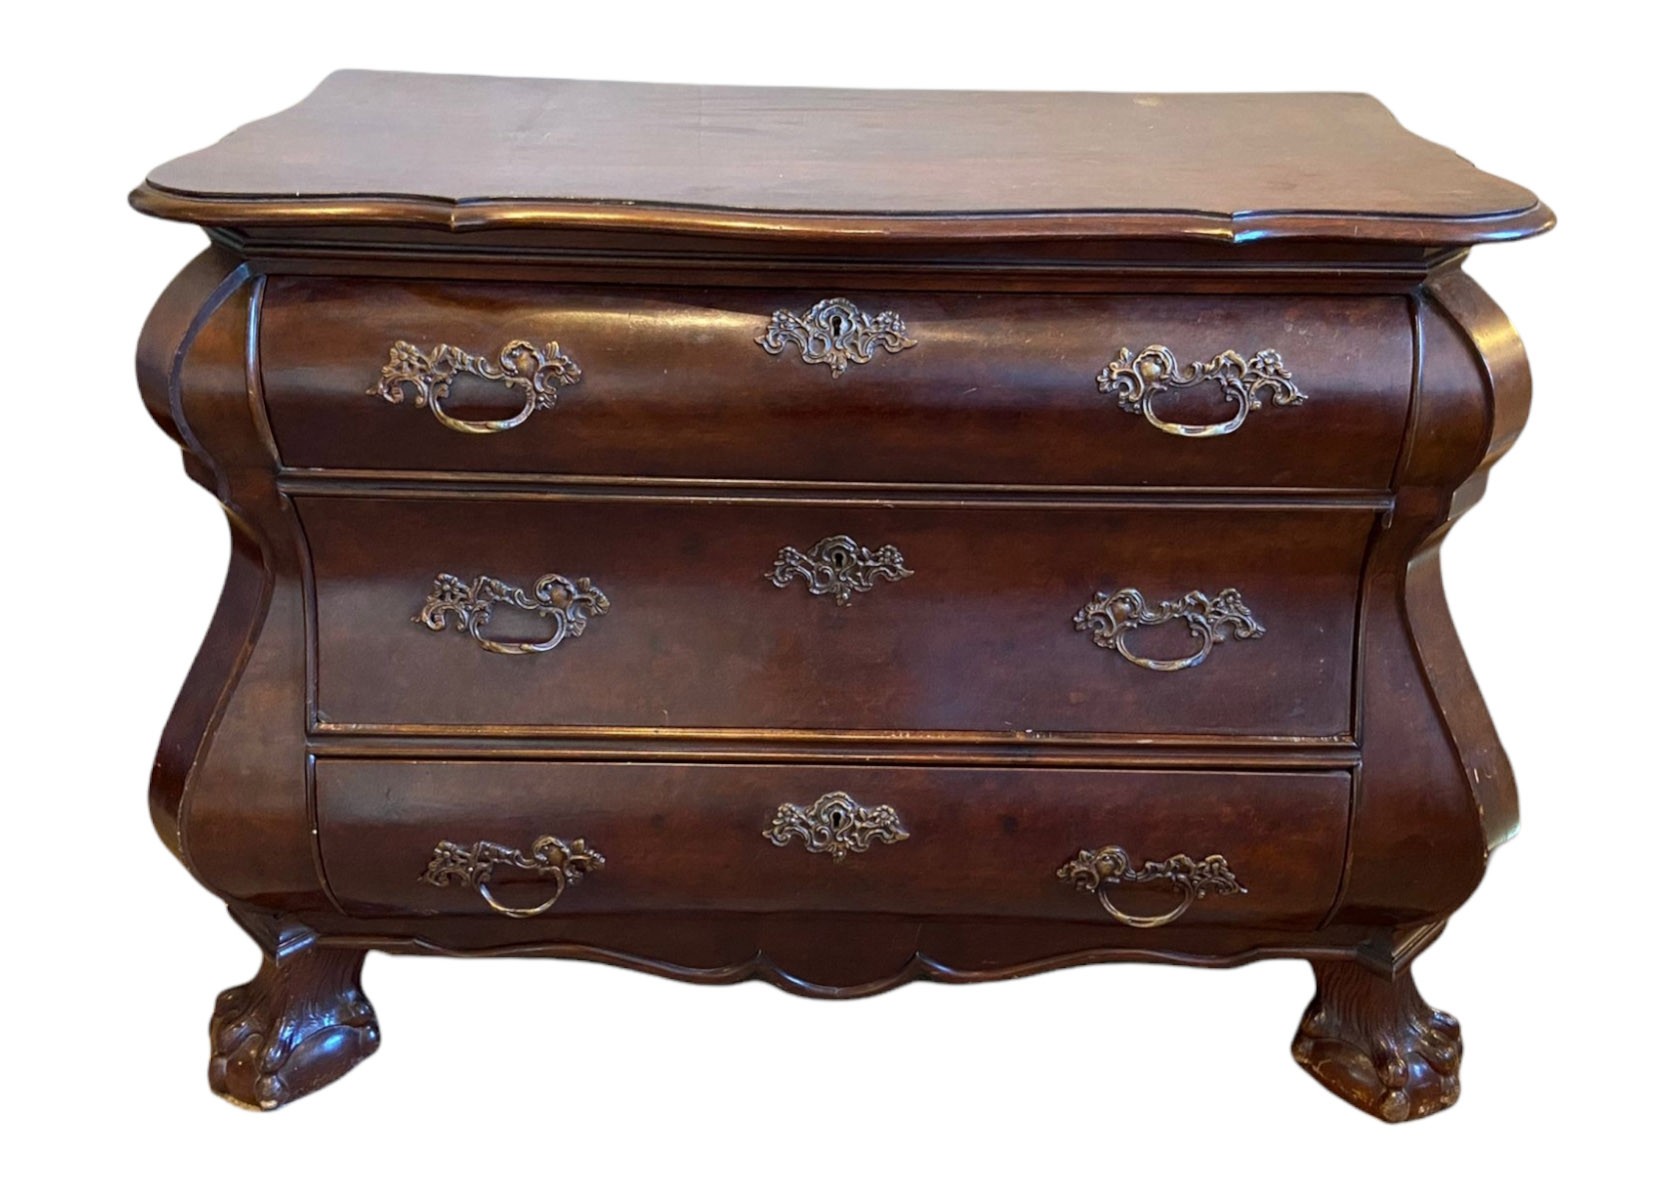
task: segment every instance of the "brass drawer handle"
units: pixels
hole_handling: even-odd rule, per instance
[[[481,575],[468,582],[444,572],[436,577],[433,590],[413,621],[435,632],[444,630],[451,616],[456,617],[456,629],[466,632],[485,650],[499,654],[526,654],[550,651],[567,638],[581,636],[590,617],[606,614],[610,607],[609,599],[586,578],[574,581],[556,574],[546,574],[536,581],[533,595],[496,578]],[[495,605],[506,605],[555,620],[551,638],[536,642],[503,642],[486,637],[484,632],[489,628]]]
[[[1158,430],[1191,439],[1232,434],[1242,426],[1250,412],[1261,406],[1266,392],[1275,406],[1296,406],[1308,398],[1294,383],[1278,352],[1270,349],[1262,350],[1247,360],[1231,349],[1208,361],[1191,363],[1184,372],[1171,351],[1162,345],[1152,345],[1135,355],[1126,347],[1097,375],[1097,386],[1102,393],[1116,396],[1121,409],[1144,416]],[[1235,414],[1227,420],[1208,424],[1188,424],[1169,421],[1158,416],[1153,405],[1156,397],[1171,390],[1189,387],[1208,380],[1218,384],[1226,401],[1236,404]]]
[[[811,805],[802,806],[788,802],[780,805],[769,826],[762,835],[779,848],[801,839],[807,851],[831,855],[835,862],[843,861],[847,855],[867,850],[874,841],[888,845],[909,838],[897,812],[890,804],[866,808],[841,790],[824,794]]]
[[[1171,672],[1197,666],[1207,658],[1213,646],[1232,638],[1246,640],[1261,638],[1266,629],[1256,621],[1238,589],[1228,588],[1212,598],[1195,589],[1177,600],[1162,600],[1156,608],[1149,605],[1143,595],[1134,588],[1124,588],[1112,594],[1096,593],[1091,601],[1073,617],[1075,630],[1091,632],[1095,645],[1116,651],[1132,664],[1154,671]],[[1138,656],[1128,649],[1127,636],[1138,628],[1165,624],[1180,619],[1199,644],[1198,651],[1180,659],[1154,660]]]
[[[455,431],[474,434],[498,433],[520,426],[536,411],[555,408],[561,388],[581,381],[581,368],[552,341],[541,348],[527,340],[513,340],[504,345],[496,359],[470,353],[459,347],[441,343],[427,352],[403,339],[391,345],[389,361],[382,368],[378,382],[367,392],[393,404],[402,404],[411,390],[416,407],[429,407],[439,423]],[[524,395],[524,407],[508,418],[481,420],[455,418],[445,408],[454,379],[462,373],[497,382]]]
[[[776,588],[786,588],[801,578],[808,584],[810,594],[817,596],[831,595],[838,606],[848,606],[853,594],[873,589],[878,579],[896,582],[913,575],[897,546],[889,545],[873,550],[860,546],[851,536],[841,535],[828,537],[816,543],[807,553],[793,546],[780,549],[774,568],[764,575]]]
[[[833,377],[840,376],[851,363],[859,365],[869,362],[879,349],[893,354],[915,346],[917,342],[908,336],[905,321],[894,312],[865,313],[849,300],[835,297],[818,302],[801,315],[788,309],[775,310],[768,325],[756,340],[770,355],[778,355],[790,345],[798,349],[805,364],[828,364]]]
[[[1147,861],[1138,868],[1134,866],[1125,850],[1113,845],[1096,850],[1082,850],[1057,871],[1059,879],[1069,883],[1076,889],[1095,894],[1109,915],[1128,926],[1142,928],[1162,926],[1180,918],[1194,902],[1213,892],[1222,895],[1248,893],[1222,856],[1214,854],[1199,862],[1180,852],[1163,862]],[[1117,908],[1108,897],[1107,885],[1146,885],[1162,884],[1177,891],[1181,898],[1174,908],[1163,914],[1148,916],[1131,915]]]
[[[448,841],[438,842],[421,881],[437,887],[446,887],[452,879],[464,886],[475,886],[483,900],[498,913],[515,918],[530,918],[544,913],[558,901],[566,888],[580,882],[585,874],[601,869],[606,862],[602,855],[588,848],[584,839],[563,841],[551,835],[537,838],[529,856],[514,848],[482,839],[469,847]],[[539,906],[525,908],[508,907],[495,898],[489,885],[496,868],[502,865],[523,870],[538,871],[553,878],[554,886],[551,896]]]

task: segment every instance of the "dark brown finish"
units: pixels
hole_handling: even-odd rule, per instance
[[[1328,508],[1233,512],[1180,509],[1020,510],[1005,505],[959,509],[766,504],[747,507],[601,499],[382,499],[299,496],[294,502],[308,536],[315,576],[320,729],[385,731],[394,726],[498,726],[507,737],[539,726],[911,731],[966,730],[1020,737],[1066,733],[1324,738],[1349,735],[1358,568],[1376,519],[1368,510]],[[611,611],[550,653],[512,657],[489,653],[452,633],[442,637],[412,622],[440,570],[528,581],[548,571],[591,580],[611,598]],[[1238,586],[1267,631],[1261,639],[1224,645],[1196,669],[1165,674],[1136,668],[1074,628],[1074,616],[1096,592],[1132,586],[1159,598]],[[854,596],[847,607],[767,578],[781,547],[838,532],[899,547],[914,575]],[[1193,651],[1193,636],[1178,623],[1137,632],[1135,649],[1159,658]],[[553,632],[549,620],[510,611],[494,616],[500,634],[540,640]]]
[[[946,238],[1108,234],[1147,237],[1332,236],[1465,244],[1541,231],[1552,218],[1533,195],[1402,129],[1378,102],[1366,95],[1065,94],[711,87],[341,71],[297,106],[154,171],[136,198],[151,213],[217,224],[384,222],[484,229],[502,224],[673,229],[725,234],[767,230],[842,238],[894,233]]]
[[[247,925],[255,935],[265,926],[269,933],[258,938],[264,949],[261,969],[251,982],[225,991],[218,997],[211,1023],[210,1087],[219,1095],[241,1105],[265,1110],[275,1108],[336,1080],[378,1049],[379,1031],[374,1013],[359,984],[365,950],[320,947],[311,932],[271,920],[253,919]]]
[[[835,376],[788,353],[769,355],[755,341],[776,309],[808,305],[807,294],[776,289],[636,290],[528,285],[362,283],[315,277],[275,277],[264,294],[260,348],[269,413],[282,461],[295,468],[425,470],[686,478],[1222,488],[1261,487],[1385,490],[1398,457],[1407,417],[1414,346],[1407,303],[1400,297],[1192,298],[846,292],[859,306],[890,308],[905,317],[918,345]],[[427,412],[367,395],[396,339],[495,353],[510,339],[558,343],[583,369],[583,378],[519,428],[481,438],[448,430]],[[1096,379],[1121,347],[1136,351],[1161,343],[1183,360],[1207,360],[1225,350],[1279,352],[1309,399],[1299,407],[1262,407],[1236,432],[1189,448],[1100,392]],[[523,399],[496,383],[466,379],[454,385],[451,404],[480,417],[513,414]],[[1211,382],[1161,401],[1180,420],[1227,420],[1228,405]]]
[[[1408,968],[1387,975],[1349,961],[1312,961],[1319,989],[1301,1022],[1292,1052],[1300,1065],[1332,1091],[1371,1114],[1393,1123],[1422,1117],[1453,1105],[1459,1096],[1459,1073],[1462,1051],[1460,1028],[1454,1017],[1432,1008],[1420,997]]]
[[[967,983],[1104,960],[1155,960],[1220,967],[1269,956],[1311,959],[1321,986],[1295,1053],[1330,1090],[1391,1121],[1428,1114],[1455,1100],[1458,1031],[1416,997],[1407,968],[1472,891],[1518,820],[1514,784],[1442,601],[1438,546],[1524,423],[1531,383],[1517,337],[1459,266],[1462,245],[1543,230],[1551,216],[1532,196],[1406,134],[1360,96],[1004,96],[699,89],[339,74],[302,107],[155,173],[135,204],[206,224],[216,242],[162,297],[139,344],[141,394],[228,514],[235,546],[221,607],[159,747],[151,810],[165,842],[263,946],[263,972],[217,1006],[212,1081],[226,1096],[271,1107],[340,1076],[378,1040],[356,977],[366,950],[588,958],[709,984],[758,977],[814,998],[858,997],[920,978]]]
[[[321,760],[316,777],[324,881],[349,914],[375,917],[405,913],[487,915],[477,893],[440,889],[418,880],[438,840],[489,840],[521,847],[542,834],[584,838],[607,864],[563,898],[564,914],[650,912],[674,903],[729,913],[799,910],[1100,921],[1099,905],[1056,879],[1056,870],[1081,849],[1120,843],[1140,859],[1184,852],[1225,854],[1252,892],[1200,903],[1183,922],[1311,929],[1321,921],[1339,887],[1351,786],[1345,773],[1312,774],[1140,771],[987,771],[952,767],[912,770],[819,766],[647,765],[513,762],[405,763]],[[779,848],[763,836],[783,802],[807,803],[832,790],[895,809],[909,836],[832,862],[798,846]],[[508,873],[495,879],[519,905],[542,901],[553,885],[541,875]],[[1172,904],[1168,890],[1139,889],[1125,898],[1142,911]]]

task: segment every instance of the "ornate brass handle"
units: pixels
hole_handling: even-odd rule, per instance
[[[610,607],[609,599],[586,578],[574,581],[556,574],[546,574],[536,581],[533,595],[496,578],[481,575],[468,582],[444,572],[436,577],[433,590],[413,620],[433,631],[444,630],[451,616],[456,617],[456,629],[467,632],[483,649],[499,654],[524,654],[546,652],[559,645],[564,639],[582,635],[589,617],[606,614]],[[555,620],[551,638],[536,642],[503,642],[486,637],[495,605],[507,605]]]
[[[848,854],[864,851],[876,840],[887,845],[909,838],[897,812],[891,805],[864,807],[842,790],[824,794],[811,805],[781,804],[763,836],[779,848],[801,838],[808,852],[830,854],[835,862],[844,860]]]
[[[1124,588],[1112,594],[1099,593],[1073,617],[1075,630],[1092,632],[1095,645],[1116,651],[1132,664],[1154,671],[1169,672],[1197,666],[1207,658],[1213,646],[1230,638],[1244,640],[1260,638],[1265,632],[1244,603],[1241,591],[1230,587],[1212,598],[1195,589],[1179,599],[1161,601],[1156,608],[1149,605],[1143,595],[1134,588]],[[1128,647],[1127,636],[1140,627],[1159,625],[1181,619],[1200,646],[1193,654],[1173,660],[1154,660],[1135,655]]]
[[[1214,854],[1199,862],[1180,852],[1162,862],[1148,861],[1136,868],[1123,848],[1109,846],[1096,850],[1082,850],[1058,870],[1058,877],[1076,889],[1095,894],[1108,914],[1130,927],[1147,928],[1165,925],[1181,917],[1194,902],[1213,892],[1222,895],[1247,893],[1223,857]],[[1141,916],[1128,914],[1114,905],[1108,897],[1107,885],[1144,885],[1163,884],[1177,891],[1181,900],[1169,911],[1159,915]]]
[[[806,582],[812,595],[820,596],[831,595],[838,606],[848,606],[854,593],[871,590],[879,579],[896,582],[914,574],[906,567],[901,551],[892,544],[873,550],[861,546],[852,537],[841,535],[826,538],[816,543],[807,553],[793,546],[782,547],[773,569],[764,575],[778,588],[785,588],[800,578]]]
[[[475,886],[483,900],[495,911],[514,918],[530,918],[544,913],[558,901],[566,888],[580,882],[585,874],[601,869],[606,862],[602,855],[588,848],[583,838],[567,841],[549,835],[536,838],[529,856],[514,848],[482,839],[469,847],[448,841],[438,842],[427,868],[420,880],[433,886],[446,887],[451,880],[457,880],[464,886]],[[538,871],[553,878],[554,888],[549,898],[538,906],[526,908],[509,907],[495,898],[489,886],[496,868],[501,865],[523,870]]]
[[[470,353],[456,346],[439,344],[428,352],[402,339],[391,346],[389,360],[382,369],[379,380],[367,393],[399,405],[411,389],[416,407],[429,407],[438,421],[454,431],[475,434],[499,433],[520,426],[536,411],[555,408],[561,388],[581,381],[581,368],[552,341],[541,348],[526,340],[512,340],[504,346],[496,359]],[[524,408],[509,418],[481,420],[455,418],[444,409],[454,380],[461,373],[497,382],[524,395]]]
[[[755,339],[769,354],[778,355],[789,345],[797,347],[804,363],[829,365],[833,378],[841,375],[850,364],[866,364],[881,349],[891,354],[916,346],[916,341],[908,336],[905,321],[894,312],[865,313],[849,300],[835,297],[818,302],[801,315],[788,309],[775,310],[765,331]]]
[[[1266,348],[1247,360],[1231,349],[1206,362],[1195,361],[1183,372],[1170,349],[1155,344],[1134,355],[1126,346],[1097,376],[1097,386],[1102,393],[1116,396],[1121,409],[1144,416],[1154,427],[1174,435],[1193,438],[1227,435],[1240,429],[1250,412],[1261,406],[1265,392],[1276,406],[1294,406],[1308,399],[1295,385],[1278,352]],[[1227,420],[1208,424],[1186,424],[1165,420],[1155,413],[1154,398],[1170,390],[1188,387],[1207,380],[1218,384],[1225,400],[1236,404],[1235,414]]]

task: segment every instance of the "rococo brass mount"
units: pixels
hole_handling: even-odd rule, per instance
[[[457,630],[465,631],[485,650],[499,654],[526,654],[550,651],[566,639],[582,635],[589,618],[607,613],[611,603],[586,577],[575,581],[557,574],[546,574],[536,581],[533,595],[504,581],[483,574],[469,583],[447,572],[437,575],[432,592],[413,621],[433,631],[443,631],[453,616]],[[496,605],[506,605],[554,620],[552,635],[545,640],[529,642],[507,642],[489,638],[486,634]]]
[[[1165,925],[1178,919],[1198,900],[1210,893],[1222,895],[1248,893],[1220,854],[1197,861],[1184,854],[1176,854],[1162,862],[1147,861],[1136,867],[1123,848],[1107,846],[1097,850],[1083,850],[1058,870],[1058,877],[1075,888],[1096,895],[1104,909],[1116,920],[1132,927],[1149,928]],[[1180,898],[1174,909],[1161,914],[1144,916],[1127,913],[1118,908],[1108,896],[1108,886],[1162,884],[1178,890]]]
[[[906,324],[898,314],[888,311],[868,315],[847,299],[829,298],[816,303],[802,315],[786,309],[775,311],[767,328],[756,340],[769,354],[780,354],[788,345],[797,346],[804,363],[828,365],[834,378],[843,374],[850,364],[867,364],[881,348],[888,353],[897,353],[916,345],[916,341],[908,336]]]
[[[913,575],[913,570],[907,568],[901,552],[894,545],[885,545],[876,550],[863,547],[849,535],[825,537],[806,552],[793,546],[782,547],[773,568],[764,575],[778,588],[785,588],[800,578],[806,582],[813,596],[831,595],[838,606],[848,606],[855,593],[871,590],[880,578],[894,583]]]
[[[1157,607],[1150,606],[1144,596],[1134,588],[1124,588],[1112,594],[1099,593],[1073,617],[1075,630],[1092,632],[1092,639],[1098,646],[1114,650],[1132,664],[1151,670],[1171,673],[1202,664],[1214,645],[1232,638],[1246,640],[1261,638],[1266,631],[1246,606],[1239,589],[1227,588],[1213,598],[1195,589],[1179,599],[1161,601]],[[1198,644],[1198,650],[1184,657],[1170,660],[1157,660],[1135,655],[1129,648],[1127,635],[1140,628],[1160,625],[1180,620]]]
[[[1264,349],[1247,360],[1234,350],[1226,350],[1211,360],[1192,362],[1186,370],[1181,369],[1171,349],[1155,344],[1136,354],[1124,347],[1096,378],[1100,392],[1116,396],[1121,409],[1144,416],[1154,427],[1174,435],[1193,438],[1226,435],[1238,430],[1251,412],[1261,406],[1266,393],[1276,406],[1295,406],[1308,399],[1293,381],[1278,352]],[[1188,424],[1162,419],[1155,410],[1154,399],[1172,389],[1186,388],[1207,380],[1217,383],[1226,401],[1236,404],[1236,413],[1228,420],[1206,424]]]
[[[841,790],[824,794],[812,804],[803,806],[788,802],[781,804],[763,836],[781,848],[796,840],[802,840],[808,852],[829,854],[835,862],[842,861],[850,854],[866,851],[875,840],[887,846],[909,838],[896,809],[888,805],[865,807]]]
[[[494,359],[442,343],[427,352],[403,339],[391,345],[389,359],[369,393],[393,404],[401,404],[410,390],[418,407],[429,407],[438,421],[454,431],[476,434],[498,433],[520,426],[536,411],[556,408],[561,388],[581,381],[581,368],[552,341],[541,348],[526,340],[509,341]],[[523,395],[524,407],[509,418],[479,420],[456,418],[445,409],[455,377],[463,374],[499,382]]]
[[[530,918],[543,914],[557,902],[567,887],[576,885],[586,874],[603,868],[606,858],[589,848],[583,838],[564,841],[549,834],[536,838],[529,855],[511,847],[485,840],[466,846],[448,841],[439,842],[420,881],[442,888],[454,879],[464,886],[475,887],[484,901],[498,913],[515,918]],[[540,873],[552,878],[554,886],[550,896],[537,906],[520,908],[507,906],[496,899],[490,888],[490,882],[498,866]]]

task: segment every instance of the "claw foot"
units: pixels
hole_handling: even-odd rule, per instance
[[[359,973],[366,953],[362,950],[321,948],[311,944],[301,949],[264,957],[260,972],[250,983],[225,991],[218,997],[210,1028],[212,1050],[208,1076],[212,1090],[234,1103],[263,1110],[274,1109],[336,1080],[377,1049],[380,1035],[372,1007],[360,988]]]
[[[1305,1014],[1293,1044],[1294,1058],[1326,1088],[1364,1111],[1394,1123],[1423,1117],[1449,1107],[1459,1098],[1459,1071],[1462,1049],[1459,1023],[1450,1015],[1434,1010],[1421,998],[1407,969],[1390,978],[1348,961],[1312,962],[1319,989]]]

